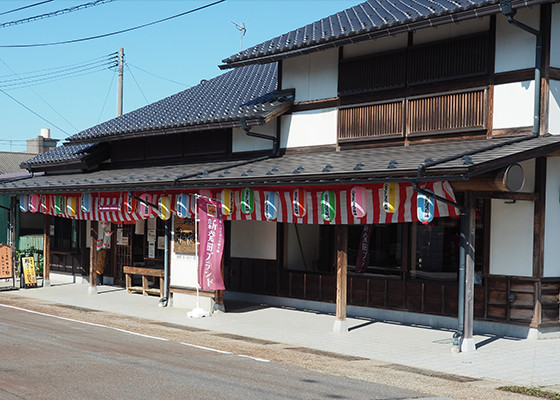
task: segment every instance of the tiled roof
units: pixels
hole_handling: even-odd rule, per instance
[[[85,155],[88,154],[91,149],[97,145],[97,143],[67,144],[58,147],[29,159],[29,156],[24,162],[20,162],[22,167],[42,165],[53,163],[67,162],[79,160]]]
[[[371,39],[459,21],[494,14],[501,12],[499,0],[369,0],[360,4],[242,51],[223,60],[224,64],[220,68],[229,68],[258,63],[262,64],[271,62],[295,55],[303,54],[318,50]],[[528,0],[524,2],[513,0],[513,8],[529,6],[544,3],[553,2],[553,0]]]
[[[234,122],[238,127],[240,118],[260,120],[293,102],[293,92],[277,92],[277,65],[274,63],[266,66],[251,66],[228,72],[181,92],[78,133],[69,138],[70,143],[119,139],[140,133],[181,131],[229,126]]]
[[[0,192],[37,192],[146,190],[215,187],[298,185],[320,184],[324,185],[357,182],[375,182],[415,178],[420,164],[429,159],[438,160],[457,155],[454,159],[427,168],[425,180],[460,180],[507,166],[513,162],[519,162],[560,150],[560,135],[532,138],[515,143],[509,138],[486,140],[474,140],[419,144],[408,146],[399,146],[324,152],[294,153],[277,158],[262,158],[255,160],[211,162],[206,163],[96,171],[78,174],[46,175],[4,184],[0,183]],[[473,153],[463,157],[466,152]]]
[[[0,152],[0,174],[12,173],[21,171],[20,166],[21,163],[33,157],[35,155],[30,153],[6,152]]]

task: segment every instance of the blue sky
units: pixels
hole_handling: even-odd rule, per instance
[[[15,45],[30,45],[80,39],[123,30],[182,13],[213,2],[211,1],[179,0],[118,0],[62,15],[5,27],[5,23],[21,20],[88,3],[95,0],[56,0],[15,12],[7,12],[24,6],[41,2],[41,0],[1,0],[0,5],[0,132],[0,151],[26,151],[25,140],[39,136],[41,128],[50,128],[52,137],[63,140],[73,134],[116,116],[117,86],[117,75],[115,70],[99,64],[108,60],[107,56],[124,47],[126,66],[124,72],[124,113],[128,112],[178,92],[223,73],[218,67],[222,60],[240,50],[240,31],[232,22],[246,25],[246,33],[242,38],[242,47],[246,48],[360,3],[360,0],[229,0],[193,13],[141,29],[113,36],[70,44],[34,47],[8,47]]]

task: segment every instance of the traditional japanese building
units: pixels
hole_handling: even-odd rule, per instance
[[[188,305],[197,284],[198,254],[192,240],[196,208],[188,205],[199,196],[220,201],[225,222],[225,250],[222,262],[226,297],[336,311],[335,330],[344,331],[346,313],[438,326],[457,327],[463,337],[463,350],[473,349],[472,329],[522,336],[559,333],[560,266],[555,241],[559,234],[560,120],[560,5],[549,1],[432,2],[371,0],[243,51],[224,60],[222,68],[232,70],[178,94],[75,134],[61,147],[23,163],[29,171],[45,175],[0,185],[0,193],[30,196],[52,226],[50,268],[87,274],[95,260],[88,243],[109,247],[102,276],[122,285],[124,267],[166,269],[174,306]],[[221,303],[222,291],[203,294]],[[111,222],[98,230],[90,221]]]

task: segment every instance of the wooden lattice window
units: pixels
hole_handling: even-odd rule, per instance
[[[486,129],[486,89],[481,89],[473,91],[410,99],[408,100],[407,109],[407,135],[436,132],[442,133],[469,130]]]
[[[374,137],[403,136],[403,100],[396,102],[368,105],[358,107],[339,109],[338,124],[339,140],[349,139],[353,140],[358,139],[365,139]]]

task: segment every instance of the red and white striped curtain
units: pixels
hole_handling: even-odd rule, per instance
[[[395,223],[418,221],[418,194],[409,183],[392,183],[351,186],[335,186],[322,188],[318,186],[296,187],[277,187],[203,190],[199,192],[185,191],[134,193],[135,197],[142,197],[155,206],[154,208],[132,198],[127,193],[51,194],[24,196],[20,197],[20,210],[25,211],[37,212],[73,219],[103,221],[118,223],[132,223],[138,220],[158,217],[166,219],[172,214],[185,218],[193,218],[196,205],[196,195],[218,200],[222,205],[223,219],[228,220],[248,220],[306,224],[372,224]],[[449,182],[444,181],[424,183],[420,187],[454,203],[455,197]],[[433,210],[433,217],[455,217],[459,215],[458,210],[454,207],[441,201],[435,200]]]

